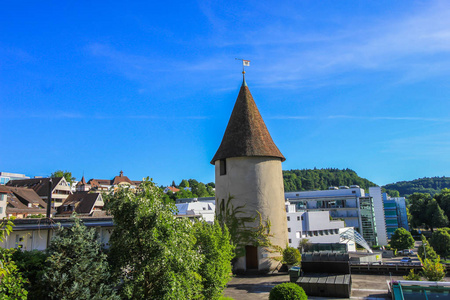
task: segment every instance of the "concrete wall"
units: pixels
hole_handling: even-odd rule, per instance
[[[257,216],[258,211],[264,220],[269,219],[271,223],[272,243],[281,247],[285,248],[288,241],[287,228],[287,222],[284,197],[284,188],[282,174],[281,161],[279,158],[261,157],[239,157],[226,159],[226,175],[220,175],[220,161],[215,162],[216,206],[216,213],[220,210],[221,202],[228,200],[229,196],[235,197],[231,200],[235,208],[236,206],[245,205],[244,210],[246,216]],[[262,249],[258,249],[258,256],[259,270],[265,270],[275,268],[278,263],[269,257],[281,255],[278,253],[270,253],[266,252]],[[245,256],[235,264],[235,268],[245,270]]]

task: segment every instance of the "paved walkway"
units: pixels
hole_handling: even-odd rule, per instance
[[[230,297],[236,300],[257,300],[262,299],[267,300],[271,289],[278,284],[289,281],[289,276],[285,272],[280,274],[262,276],[236,276],[230,281],[225,291],[225,296]],[[387,287],[386,280],[389,280],[389,276],[379,275],[370,275],[352,274],[352,295],[351,299],[365,299],[382,300],[389,299],[387,292]],[[314,297],[308,297],[308,299],[324,299],[326,298]],[[401,276],[396,276],[391,279],[397,280],[402,278]],[[338,298],[333,299],[338,300]]]

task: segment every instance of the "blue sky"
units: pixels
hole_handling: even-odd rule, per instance
[[[28,175],[48,175],[56,169],[70,170],[76,178],[112,178],[121,170],[134,181],[150,175],[159,185],[191,177],[204,182],[214,181],[214,167],[209,163],[219,145],[241,84],[241,66],[236,57],[252,60],[246,75],[247,82],[274,141],[287,159],[282,169],[323,168],[352,168],[361,176],[380,184],[429,176],[450,176],[450,3],[442,1],[228,1],[147,1],[129,3],[112,1],[6,1],[0,13],[0,171],[24,173]]]

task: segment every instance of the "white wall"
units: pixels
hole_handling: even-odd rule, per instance
[[[340,243],[339,229],[344,227],[344,221],[332,221],[330,220],[328,211],[317,211],[313,212],[299,212],[287,213],[287,219],[289,246],[297,248],[301,239],[308,239],[310,243]]]
[[[373,199],[375,218],[376,227],[378,240],[379,245],[388,245],[384,211],[383,199],[381,191],[381,187],[369,187],[369,194]]]

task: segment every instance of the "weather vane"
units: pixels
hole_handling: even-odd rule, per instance
[[[242,59],[236,58],[234,59],[237,60],[241,60],[243,64],[243,69],[242,74],[245,74],[245,66],[250,66],[250,62],[251,61]]]

